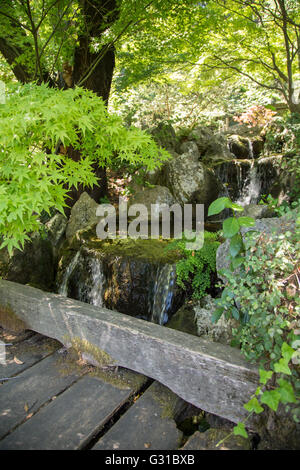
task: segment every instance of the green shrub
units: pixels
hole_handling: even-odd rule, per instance
[[[287,230],[275,231],[269,234],[252,231],[243,236],[240,261],[236,272],[231,258],[231,269],[222,269],[222,275],[225,280],[225,286],[221,298],[215,300],[218,308],[212,320],[217,321],[223,313],[228,317],[233,316],[236,320],[240,320],[240,326],[234,331],[236,344],[240,346],[242,352],[249,361],[260,364],[260,385],[245,407],[249,414],[265,411],[262,405],[266,405],[272,410],[276,412],[280,403],[288,407],[292,404],[292,412],[295,420],[299,422],[300,414],[300,268],[299,262],[300,256],[300,219],[296,210],[286,210],[286,221],[295,225],[295,230]],[[239,424],[234,433],[246,435],[245,422]],[[235,253],[229,252],[230,258]],[[229,238],[233,239],[232,232]]]
[[[176,265],[177,284],[184,289],[191,292],[192,298],[198,300],[202,298],[210,287],[213,273],[216,271],[216,253],[217,249],[220,244],[217,233],[204,232],[204,246],[199,250],[193,251],[186,249],[186,240],[184,237],[171,243],[169,249],[177,249],[183,257]]]

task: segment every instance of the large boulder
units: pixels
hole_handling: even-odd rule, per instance
[[[182,205],[189,203],[193,203],[204,204],[207,210],[211,202],[218,198],[219,195],[222,191],[222,186],[215,176],[213,172],[202,163],[192,158],[190,153],[185,153],[174,158],[165,164],[163,171],[163,177],[164,185],[168,187],[177,202]]]
[[[129,201],[129,207],[135,204],[140,204],[144,205],[147,209],[148,213],[149,218],[151,214],[151,205],[158,204],[162,205],[163,204],[168,204],[166,205],[171,206],[176,202],[175,199],[167,187],[157,185],[153,188],[146,188],[142,187],[135,193]]]
[[[231,152],[236,158],[241,159],[247,159],[251,158],[250,151],[249,139],[248,138],[237,135],[230,135],[228,139],[229,148]]]
[[[215,302],[210,295],[206,295],[202,300],[194,305],[195,319],[197,327],[197,332],[198,336],[202,336],[213,341],[218,342],[225,344],[230,344],[232,337],[232,329],[235,323],[231,320],[226,320],[223,315],[216,324],[212,322],[212,315],[216,308]]]
[[[244,137],[237,134],[233,134],[228,137],[228,144],[230,151],[236,158],[241,159],[257,158],[261,153],[263,149],[264,145],[264,141],[262,137],[258,136]]]
[[[176,134],[174,129],[171,124],[164,122],[160,122],[157,126],[150,129],[150,132],[157,144],[164,148],[168,150],[173,150],[176,148],[177,142]]]
[[[226,139],[224,135],[216,132],[212,130],[207,127],[202,126],[198,126],[192,130],[188,137],[188,141],[195,141],[201,156],[210,156],[217,155],[221,158],[225,158],[230,156],[230,153],[228,149]]]
[[[191,159],[195,161],[198,161],[200,157],[200,153],[197,145],[195,141],[185,141],[183,142],[182,142],[179,148],[179,153],[182,154],[189,154]]]
[[[57,258],[59,249],[65,239],[65,235],[68,219],[64,215],[60,213],[56,213],[45,225],[46,230],[47,232],[47,236],[52,245],[53,253],[55,259]]]
[[[71,238],[75,235],[77,231],[81,230],[86,229],[93,226],[99,222],[99,217],[95,215],[98,205],[85,191],[81,195],[78,201],[73,206],[66,230],[66,235],[67,239]]]
[[[28,284],[46,290],[52,290],[54,286],[55,274],[55,270],[52,245],[50,240],[42,236],[38,233],[34,233],[30,238],[30,241],[26,241],[22,251],[15,249],[11,257],[9,255],[6,249],[0,250],[0,276],[9,281],[17,282],[21,284]]]
[[[238,213],[238,216],[243,216],[251,217],[255,219],[270,218],[274,216],[274,212],[268,205],[258,204],[249,204],[244,206],[244,211],[240,213]]]

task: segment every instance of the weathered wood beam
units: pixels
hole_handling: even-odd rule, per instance
[[[104,351],[112,357],[117,365],[136,371],[159,381],[185,400],[206,411],[236,422],[242,419],[246,414],[243,405],[255,391],[258,383],[258,372],[256,367],[248,364],[236,349],[170,329],[103,308],[100,308],[58,295],[49,293],[30,287],[7,281],[0,281],[0,306],[10,306],[17,316],[25,322],[30,329],[59,341],[64,344],[68,344],[72,338],[79,338]]]

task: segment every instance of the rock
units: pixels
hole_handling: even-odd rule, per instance
[[[98,205],[85,191],[80,197],[73,207],[71,211],[70,219],[69,219],[66,231],[66,237],[69,239],[73,237],[77,231],[96,225],[100,218],[96,216],[96,212]]]
[[[185,153],[177,157],[166,163],[163,171],[165,187],[167,186],[178,203],[182,205],[188,203],[195,203],[204,204],[206,211],[211,202],[217,199],[222,190],[222,186],[217,179],[212,171],[207,168],[203,163],[196,161],[192,158],[190,153]]]
[[[180,146],[180,154],[189,154],[191,159],[195,161],[198,161],[200,157],[200,154],[196,142],[192,141],[184,141]]]
[[[231,152],[236,158],[241,159],[257,158],[261,153],[263,149],[264,145],[264,141],[262,137],[258,136],[253,137],[244,137],[237,134],[233,134],[228,137],[228,142],[229,148]]]
[[[259,157],[262,152],[264,148],[264,141],[262,137],[258,136],[252,139],[251,140],[252,144],[253,154],[255,158]]]
[[[197,336],[197,326],[195,320],[195,313],[193,307],[189,304],[184,304],[171,318],[169,322],[165,326],[173,329]]]
[[[31,241],[26,241],[24,247],[23,251],[15,250],[10,258],[6,249],[0,251],[0,274],[4,279],[22,284],[27,284],[47,290],[53,290],[55,272],[52,246],[50,240],[44,238],[38,233],[34,233],[31,237]]]
[[[221,134],[216,133],[210,129],[206,127],[199,126],[194,128],[188,137],[188,140],[194,140],[196,143],[201,156],[208,156],[217,155],[225,157],[230,155],[225,137]]]
[[[275,215],[273,211],[269,206],[265,205],[251,204],[247,204],[249,205],[244,206],[244,211],[240,213],[237,214],[240,216],[244,216],[251,217],[255,219],[270,218],[274,216]]]
[[[292,416],[291,410],[286,410],[284,405],[280,404],[276,413],[269,409],[267,411],[263,416],[263,418],[260,424],[260,429],[257,430],[261,440],[258,444],[258,450],[300,450],[300,423],[296,423]],[[296,407],[298,405],[291,405]]]
[[[47,232],[48,238],[52,244],[54,257],[56,258],[58,253],[59,248],[64,240],[68,219],[63,215],[57,212],[45,225]]]
[[[198,431],[190,437],[190,438],[183,447],[182,450],[188,451],[189,450],[251,450],[251,444],[250,439],[246,439],[240,436],[232,435],[226,439],[226,441],[217,447],[217,444],[231,433],[228,430],[209,428],[206,432],[202,433]]]
[[[78,232],[68,247],[64,245],[60,252],[60,256],[56,281],[59,293],[95,305],[102,306],[146,320],[163,324],[183,304],[183,292],[177,285],[175,281],[176,275],[175,263],[179,258],[178,254],[172,250],[167,250],[168,241],[153,239],[133,239],[97,240],[93,229],[87,232]]]
[[[279,205],[284,201],[289,201],[291,193],[295,187],[296,177],[295,173],[291,174],[291,172],[283,169],[275,179],[270,189],[270,195],[278,200]]]
[[[160,122],[157,126],[149,130],[152,136],[157,143],[157,144],[166,149],[169,150],[173,149],[174,150],[177,144],[176,134],[174,129],[171,124],[164,122]]]
[[[195,318],[197,327],[197,332],[198,336],[206,337],[211,340],[217,342],[224,344],[230,344],[232,337],[232,328],[234,324],[232,320],[226,320],[224,316],[221,317],[217,323],[213,323],[211,319],[213,313],[216,308],[214,301],[210,295],[206,295],[199,303],[194,305]]]
[[[129,207],[135,204],[143,204],[147,208],[148,214],[148,219],[150,219],[151,213],[151,204],[166,204],[169,206],[173,205],[176,202],[175,199],[167,187],[157,185],[153,188],[142,188],[133,195],[129,202],[128,207]]]
[[[230,135],[228,139],[229,148],[236,158],[241,159],[247,159],[251,158],[250,152],[249,139],[238,135]]]

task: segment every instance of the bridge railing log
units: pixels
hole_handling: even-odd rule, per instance
[[[97,307],[59,295],[45,292],[35,288],[7,281],[0,280],[0,306],[8,311],[13,311],[30,329],[68,345],[72,339],[83,341],[100,351],[105,351],[112,359],[112,363],[138,372],[154,379],[165,385],[186,401],[206,411],[238,423],[247,413],[242,406],[256,390],[258,383],[258,372],[257,367],[246,362],[237,349],[154,324],[104,308]]]

